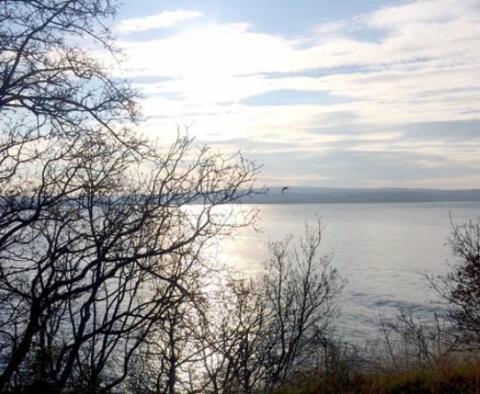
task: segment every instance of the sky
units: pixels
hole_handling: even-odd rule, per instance
[[[480,188],[480,0],[387,1],[373,0],[185,0],[172,1],[152,0],[125,0],[111,27],[125,56],[119,74],[129,79],[142,96],[141,102],[146,121],[140,126],[144,132],[162,140],[175,137],[178,127],[187,128],[196,141],[226,153],[239,150],[262,167],[259,183],[269,186],[389,187]]]

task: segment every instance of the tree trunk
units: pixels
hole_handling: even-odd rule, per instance
[[[0,376],[0,392],[3,392],[10,381],[11,378],[25,358],[29,350],[34,336],[37,332],[39,328],[39,320],[41,312],[40,307],[34,302],[31,307],[29,321],[22,339],[17,347],[12,351],[12,355],[4,371]]]

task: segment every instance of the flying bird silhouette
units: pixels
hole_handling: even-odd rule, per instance
[[[285,191],[289,190],[289,187],[286,186],[281,189],[281,194],[284,194]]]

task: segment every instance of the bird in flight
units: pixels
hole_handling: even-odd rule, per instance
[[[284,194],[285,191],[289,190],[289,187],[286,186],[281,189],[281,193]]]

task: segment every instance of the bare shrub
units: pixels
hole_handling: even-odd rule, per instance
[[[443,358],[451,353],[456,347],[458,342],[458,338],[446,316],[440,316],[434,312],[431,318],[421,318],[416,316],[410,311],[406,309],[400,309],[396,318],[386,319],[382,320],[380,324],[380,350],[378,353],[380,356],[380,365],[387,356],[388,362],[383,366],[388,368],[393,366],[397,370],[408,368],[421,365],[433,365]]]
[[[452,268],[451,272],[444,277],[440,284],[435,285],[441,296],[451,305],[450,314],[458,329],[464,333],[464,340],[478,342],[480,338],[480,224],[480,220],[472,221],[460,226],[454,224],[450,241],[454,255],[459,259]]]
[[[266,273],[258,280],[231,280],[226,288],[221,290],[210,307],[210,314],[205,317],[200,343],[203,354],[206,381],[205,387],[215,393],[238,393],[271,392],[298,373],[318,367],[324,360],[327,338],[337,310],[336,302],[344,283],[328,257],[320,255],[321,235],[321,226],[319,221],[315,226],[306,226],[304,238],[297,242],[292,238],[271,245],[272,256],[266,267]]]

